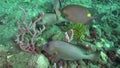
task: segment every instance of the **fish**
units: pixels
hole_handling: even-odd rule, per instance
[[[86,54],[87,50],[86,50],[82,48],[80,48],[76,46],[63,41],[51,41],[45,45],[43,45],[42,50],[43,50],[48,53],[48,54],[53,56],[55,58],[59,60],[61,59],[62,60],[72,60],[70,61],[74,60],[72,61],[77,60],[86,59],[93,60],[97,57],[98,57],[99,54],[98,53]]]
[[[66,19],[72,22],[79,23],[83,23],[84,24],[88,23],[93,19],[96,17],[92,16],[93,15],[89,12],[88,8],[78,5],[68,5],[64,7],[61,11],[62,16]]]
[[[58,24],[62,22],[67,21],[65,19],[61,17],[58,19],[57,15],[54,13],[45,13],[43,17],[42,18],[42,19],[39,23],[39,24],[44,25],[49,25]],[[59,15],[59,14],[58,13],[58,15]]]
[[[40,20],[40,24],[45,25],[50,25],[55,24],[61,22],[57,20],[56,14],[52,13],[48,13],[44,14],[44,15],[41,21]]]

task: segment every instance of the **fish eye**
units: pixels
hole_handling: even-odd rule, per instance
[[[88,12],[87,17],[91,17],[91,13],[89,13]]]

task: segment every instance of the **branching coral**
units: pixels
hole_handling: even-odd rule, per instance
[[[19,20],[18,22],[18,27],[19,33],[15,36],[17,36],[17,39],[14,41],[18,42],[16,43],[19,44],[20,48],[25,51],[28,52],[32,53],[36,53],[35,45],[35,41],[34,41],[36,37],[37,37],[42,34],[43,30],[44,32],[45,27],[43,28],[39,27],[39,30],[36,29],[36,23],[40,20],[42,19],[43,15],[42,13],[39,18],[32,23],[30,23],[30,26],[27,25],[26,20],[26,14],[23,8],[20,7],[20,8],[24,13],[24,20],[21,24]]]

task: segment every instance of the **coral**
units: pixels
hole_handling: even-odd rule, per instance
[[[97,39],[101,38],[102,34],[102,32],[99,25],[92,25],[90,29],[89,30],[91,38],[96,38]]]
[[[72,23],[66,25],[68,26],[66,27],[67,26],[63,27],[62,26],[62,30],[65,32],[70,31],[68,30],[72,29],[74,34],[73,36],[73,40],[81,40],[85,39],[85,35],[87,32],[87,25],[85,25],[81,23],[70,22]]]
[[[100,55],[102,60],[107,63],[108,58],[106,54],[103,52],[101,52]]]
[[[100,67],[92,63],[89,63],[89,66],[87,67],[92,68],[100,68]]]
[[[73,36],[74,40],[81,40],[85,38],[85,34],[87,30],[87,26],[83,24],[79,23],[70,23],[72,24],[68,25],[68,28],[73,29],[74,37]]]
[[[68,30],[70,31],[64,33],[64,37],[66,42],[69,42],[73,40],[73,36],[74,34],[73,29]]]
[[[42,27],[44,28],[39,27],[37,31],[36,26],[36,25],[39,20],[41,20],[44,15],[45,14],[41,14],[39,18],[32,23],[29,24],[32,24],[28,26],[27,22],[26,21],[26,13],[24,9],[20,7],[21,11],[22,10],[24,14],[24,19],[22,23],[19,21],[18,22],[18,31],[19,31],[17,35],[16,34],[17,38],[16,40],[15,40],[17,44],[18,44],[21,49],[27,52],[33,53],[37,53],[36,50],[35,45],[35,41],[34,41],[36,37],[37,37],[42,34],[42,33],[45,29],[45,26]]]
[[[77,4],[87,7],[91,7],[92,3],[92,0],[69,0],[71,1],[67,0],[62,0],[64,1],[66,1],[61,4],[64,6],[71,4]]]
[[[49,29],[49,30],[44,31],[42,35],[43,38],[49,41],[52,40],[62,40],[63,36],[63,34],[61,30],[60,30],[58,26],[52,25],[53,26],[46,28]]]

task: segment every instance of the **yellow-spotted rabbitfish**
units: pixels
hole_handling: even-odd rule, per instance
[[[95,17],[92,17],[90,12],[89,12],[88,8],[78,5],[69,5],[65,7],[64,7],[62,11],[60,12],[62,12],[62,16],[65,16],[66,19],[73,22],[80,23],[89,23],[90,20],[94,18]]]

